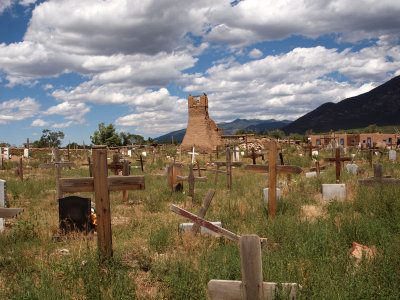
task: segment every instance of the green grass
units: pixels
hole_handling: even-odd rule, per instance
[[[222,221],[224,228],[239,234],[256,234],[269,240],[262,252],[264,281],[283,282],[297,282],[303,286],[298,299],[400,299],[400,189],[376,187],[372,188],[358,188],[356,176],[342,172],[341,180],[347,184],[348,198],[345,202],[334,201],[324,204],[321,199],[321,183],[335,183],[335,171],[332,164],[320,177],[306,180],[304,174],[293,176],[289,187],[285,184],[287,176],[279,176],[278,181],[282,183],[276,218],[271,220],[262,198],[262,189],[268,186],[268,174],[249,174],[241,168],[234,169],[232,191],[226,190],[226,176],[220,173],[218,183],[214,188],[215,172],[202,173],[208,177],[208,182],[196,183],[194,202],[187,199],[188,187],[184,182],[184,193],[171,193],[164,177],[149,175],[163,173],[166,162],[160,159],[151,164],[151,157],[145,162],[146,191],[129,191],[130,204],[122,203],[122,192],[111,192],[111,202],[114,258],[104,262],[99,260],[96,237],[92,234],[72,234],[63,238],[61,242],[52,242],[51,236],[58,231],[58,210],[55,193],[54,170],[32,170],[33,176],[21,183],[10,171],[3,171],[0,177],[7,180],[8,197],[11,207],[25,207],[25,212],[16,219],[10,220],[11,224],[0,236],[0,299],[207,299],[207,282],[212,279],[241,280],[240,254],[238,245],[223,238],[213,238],[178,232],[179,223],[188,221],[168,210],[172,203],[197,214],[208,189],[215,188],[216,192],[205,218],[212,221]],[[354,241],[377,249],[374,260],[363,260],[357,268],[350,256],[350,249]],[[311,160],[291,149],[283,154],[285,159],[306,169],[313,164]],[[303,205],[313,205],[321,208],[323,214],[314,218],[304,218],[302,211]],[[88,177],[88,167],[62,171],[62,177]],[[395,177],[400,177],[400,168],[383,159],[384,173],[388,174],[393,166]],[[363,166],[371,176],[372,171],[367,162]],[[142,174],[141,169],[131,169],[134,175]],[[331,152],[321,151],[321,157],[331,156]],[[59,249],[68,249],[70,254],[61,254]],[[93,201],[95,195],[85,192]],[[183,174],[187,174],[188,168],[184,167]]]

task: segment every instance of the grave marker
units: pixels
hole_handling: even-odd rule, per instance
[[[247,158],[251,158],[253,162],[253,165],[257,164],[256,163],[256,158],[261,157],[264,159],[264,154],[259,153],[255,153],[255,150],[253,146],[251,149],[251,154],[248,154],[243,157]]]
[[[177,176],[181,176],[182,174],[182,166],[179,164],[173,163],[167,167],[167,176],[168,184],[170,188],[170,190],[174,192],[181,191],[183,190],[183,181],[177,179]]]
[[[271,282],[263,282],[261,243],[261,239],[256,235],[245,235],[240,237],[239,241],[240,247],[241,264],[242,274],[242,281],[218,280],[210,280],[208,283],[208,290],[211,300],[218,300],[223,299],[230,300],[259,300],[266,299],[270,300],[275,299],[281,299],[280,295],[278,295],[278,284]],[[296,290],[302,287],[296,283],[282,283],[283,292],[288,294],[290,300],[296,299]]]
[[[400,179],[383,177],[383,172],[382,165],[380,164],[374,164],[374,177],[370,178],[362,179],[359,180],[359,185],[362,186],[374,186],[375,184],[386,185],[400,186]]]
[[[330,200],[334,199],[343,200],[346,198],[346,188],[345,184],[322,184],[322,188],[323,200]]]
[[[74,195],[58,199],[59,203],[59,227],[64,233],[74,231],[76,230],[88,232],[91,228],[90,224],[91,208],[91,200],[92,199]]]
[[[394,163],[396,160],[396,151],[394,150],[390,150],[389,153],[389,160],[393,161]]]
[[[246,165],[245,170],[256,173],[269,173],[269,190],[268,195],[269,201],[269,205],[268,209],[270,218],[274,218],[276,213],[276,192],[277,174],[299,174],[303,171],[300,167],[296,166],[286,165],[287,166],[280,165],[276,165],[276,161],[277,147],[276,142],[272,141],[271,140],[269,148],[269,165]]]
[[[103,147],[99,146],[94,148],[92,153],[93,157],[93,177],[79,178],[61,178],[59,181],[59,189],[61,193],[90,192],[95,192],[96,214],[97,226],[98,246],[103,257],[112,256],[112,244],[111,221],[111,217],[109,195],[109,191],[134,190],[141,190],[145,189],[145,181],[144,176],[112,176],[108,177],[107,156],[107,150]]]
[[[227,147],[226,150],[226,161],[224,162],[220,161],[216,161],[214,165],[218,165],[216,170],[212,169],[209,170],[216,172],[215,183],[216,185],[218,178],[218,173],[226,173],[227,179],[227,187],[230,191],[232,184],[232,167],[238,167],[242,165],[242,162],[231,162],[230,151],[229,147]],[[222,166],[226,166],[226,170],[224,171],[218,169]]]
[[[200,154],[198,153],[196,153],[195,150],[195,145],[193,145],[192,152],[188,152],[188,154],[192,155],[191,162],[192,166],[194,164],[195,156]]]
[[[0,208],[4,208],[7,206],[6,193],[6,181],[1,179],[0,180]],[[4,219],[2,218],[0,218],[0,231],[2,231],[4,226]]]
[[[193,198],[191,199],[194,199],[194,192],[195,182],[206,182],[208,178],[204,177],[195,177],[194,175],[193,168],[193,164],[190,164],[189,167],[189,175],[187,176],[177,176],[176,179],[180,181],[187,181],[189,185],[189,196]]]
[[[325,158],[324,161],[328,161],[332,162],[335,161],[336,163],[336,181],[337,183],[340,182],[340,176],[341,162],[347,161],[351,161],[353,159],[349,157],[341,157],[340,154],[340,148],[336,148],[335,152],[336,154],[334,158]]]

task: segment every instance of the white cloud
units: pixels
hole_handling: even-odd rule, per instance
[[[7,124],[12,121],[18,121],[26,119],[32,117],[38,113],[40,105],[35,99],[28,97],[21,100],[15,99],[7,101],[0,103],[0,124]]]
[[[41,87],[45,90],[53,89],[54,88],[52,84],[46,84]]]
[[[260,49],[255,48],[249,53],[249,57],[252,58],[259,58],[263,55],[262,51],[258,50]]]
[[[48,126],[52,123],[50,122],[48,122],[41,119],[35,119],[31,124],[31,126],[36,127],[43,127]]]
[[[7,9],[11,7],[16,1],[14,0],[1,0],[0,3],[0,15]]]

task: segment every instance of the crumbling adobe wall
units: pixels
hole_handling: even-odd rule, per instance
[[[184,150],[190,150],[194,144],[196,151],[201,151],[210,152],[216,149],[217,146],[223,146],[222,135],[222,131],[209,116],[208,111],[208,99],[206,94],[199,96],[188,95],[188,106],[189,118],[186,133],[182,142],[181,147]]]

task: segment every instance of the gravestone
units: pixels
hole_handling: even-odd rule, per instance
[[[313,151],[312,152],[312,156],[318,156],[319,154],[319,152],[315,150]]]
[[[29,158],[29,150],[30,149],[26,148],[24,150],[24,156],[25,158]]]
[[[142,152],[142,156],[145,157],[147,156],[147,152]]]
[[[346,167],[347,172],[353,174],[357,174],[357,172],[358,166],[355,164],[347,164]]]
[[[394,150],[390,150],[389,153],[389,160],[394,161],[396,161],[396,151]]]
[[[307,179],[308,178],[312,178],[317,177],[318,174],[317,171],[310,171],[312,172],[306,172],[305,174]],[[323,174],[323,172],[320,172],[320,174]]]
[[[6,181],[0,179],[0,208],[5,207],[7,206],[6,197]],[[0,218],[0,230],[1,232],[4,228],[4,219],[2,218]]]
[[[3,158],[8,161],[9,159],[9,148],[5,147],[4,149],[3,147]]]
[[[132,157],[132,150],[128,150],[127,153],[128,156],[131,157]]]
[[[69,232],[77,230],[87,232],[91,229],[90,225],[91,207],[91,199],[79,196],[67,196],[69,197],[59,198],[59,225],[61,230],[65,232]]]
[[[269,206],[269,188],[264,188],[263,191],[264,198],[264,202],[267,207]],[[280,189],[278,188],[276,188],[276,198],[279,199],[280,197]]]
[[[344,184],[322,184],[322,188],[323,200],[331,200],[335,199],[340,200],[344,200],[346,197],[346,185]]]

